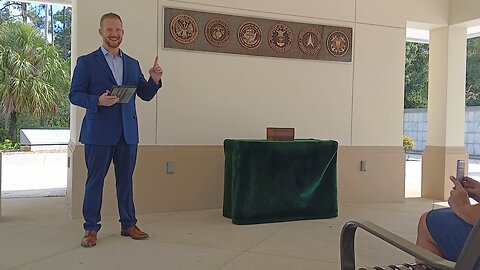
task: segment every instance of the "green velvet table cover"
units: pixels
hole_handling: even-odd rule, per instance
[[[338,216],[337,186],[337,153],[338,145],[337,141],[307,140],[283,141],[249,140],[239,140],[225,139],[224,144],[225,163],[223,216],[232,219],[233,224],[252,224],[324,218],[330,218]]]

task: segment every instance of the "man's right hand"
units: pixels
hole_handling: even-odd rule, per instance
[[[480,202],[480,182],[477,181],[465,175],[464,180],[462,183],[466,191],[468,192],[469,196],[478,202]]]
[[[119,101],[119,98],[117,96],[113,96],[109,95],[110,91],[106,90],[106,92],[99,97],[99,101],[98,105],[101,106],[111,106],[115,104]]]

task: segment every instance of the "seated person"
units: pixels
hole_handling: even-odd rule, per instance
[[[464,245],[473,226],[480,218],[480,204],[471,205],[469,196],[478,202],[480,201],[480,183],[466,176],[461,184],[455,177],[451,176],[450,179],[455,185],[451,191],[450,196],[448,200],[449,208],[436,209],[423,214],[419,220],[417,240],[416,244],[446,259],[456,262],[457,259]]]

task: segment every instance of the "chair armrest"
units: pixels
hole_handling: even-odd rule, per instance
[[[341,233],[340,242],[341,268],[343,270],[355,270],[355,252],[354,241],[356,230],[359,227],[371,234],[379,238],[416,258],[425,264],[435,269],[448,270],[454,269],[455,263],[447,260],[422,248],[407,240],[369,221],[349,221],[344,226]]]

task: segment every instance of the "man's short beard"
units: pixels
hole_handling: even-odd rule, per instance
[[[106,41],[107,45],[111,48],[116,48],[120,46],[122,40],[112,41],[108,39]]]

